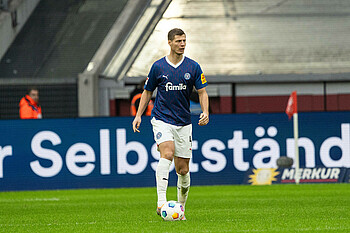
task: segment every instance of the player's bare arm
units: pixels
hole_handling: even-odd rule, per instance
[[[147,106],[152,96],[152,92],[150,91],[144,90],[141,96],[139,107],[133,122],[132,124],[133,126],[133,131],[136,132],[140,132],[139,129],[141,122],[141,117]]]
[[[203,126],[209,123],[209,102],[208,95],[206,91],[206,89],[205,87],[198,90],[199,99],[202,111],[201,115],[200,113],[200,118],[198,124],[201,126]]]

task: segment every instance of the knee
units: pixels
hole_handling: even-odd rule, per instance
[[[166,151],[168,152],[164,152],[161,156],[163,158],[167,159],[171,161],[173,160],[173,153],[170,151]]]
[[[183,176],[187,174],[189,171],[189,169],[187,168],[180,168],[178,172],[177,171],[178,174]]]

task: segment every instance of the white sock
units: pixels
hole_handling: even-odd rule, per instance
[[[187,199],[190,186],[190,176],[189,171],[187,174],[183,175],[177,174],[178,176],[177,188],[177,192],[178,202],[180,202],[185,208],[186,201]]]
[[[167,202],[166,194],[168,183],[169,173],[169,169],[172,162],[172,161],[169,160],[164,158],[160,158],[156,171],[156,179],[157,187],[158,203],[157,201],[158,207],[160,207],[165,203]]]

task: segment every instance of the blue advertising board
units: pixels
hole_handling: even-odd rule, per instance
[[[149,117],[142,117],[141,133],[133,133],[131,125],[133,118],[129,117],[109,118],[48,119],[36,120],[0,120],[0,191],[15,190],[90,188],[131,187],[155,186],[155,171],[159,157],[154,140]],[[255,168],[276,168],[276,160],[281,156],[294,157],[293,121],[289,121],[287,115],[282,114],[248,114],[210,115],[210,123],[206,126],[198,126],[198,116],[193,116],[193,158],[190,165],[192,185],[242,184],[247,170]],[[300,166],[305,168],[324,167],[350,167],[350,112],[335,112],[331,113],[299,113],[299,130]],[[169,185],[176,185],[176,174],[172,164]]]
[[[350,168],[348,168],[345,175],[344,180],[345,183],[350,183]]]
[[[288,183],[295,183],[297,176],[295,168],[252,168],[247,171],[243,182],[244,184],[259,185],[281,184]],[[338,183],[347,182],[345,178],[348,169],[341,167],[316,167],[312,168],[300,168],[298,173],[300,178],[299,183]]]

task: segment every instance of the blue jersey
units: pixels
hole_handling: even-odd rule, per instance
[[[183,55],[183,60],[175,66],[165,57],[155,62],[152,66],[145,84],[144,89],[153,92],[157,87],[158,89],[154,105],[151,116],[157,119],[173,125],[180,126],[191,124],[190,103],[190,96],[194,87],[198,90],[207,86],[208,85],[204,75],[198,63],[184,56]]]

